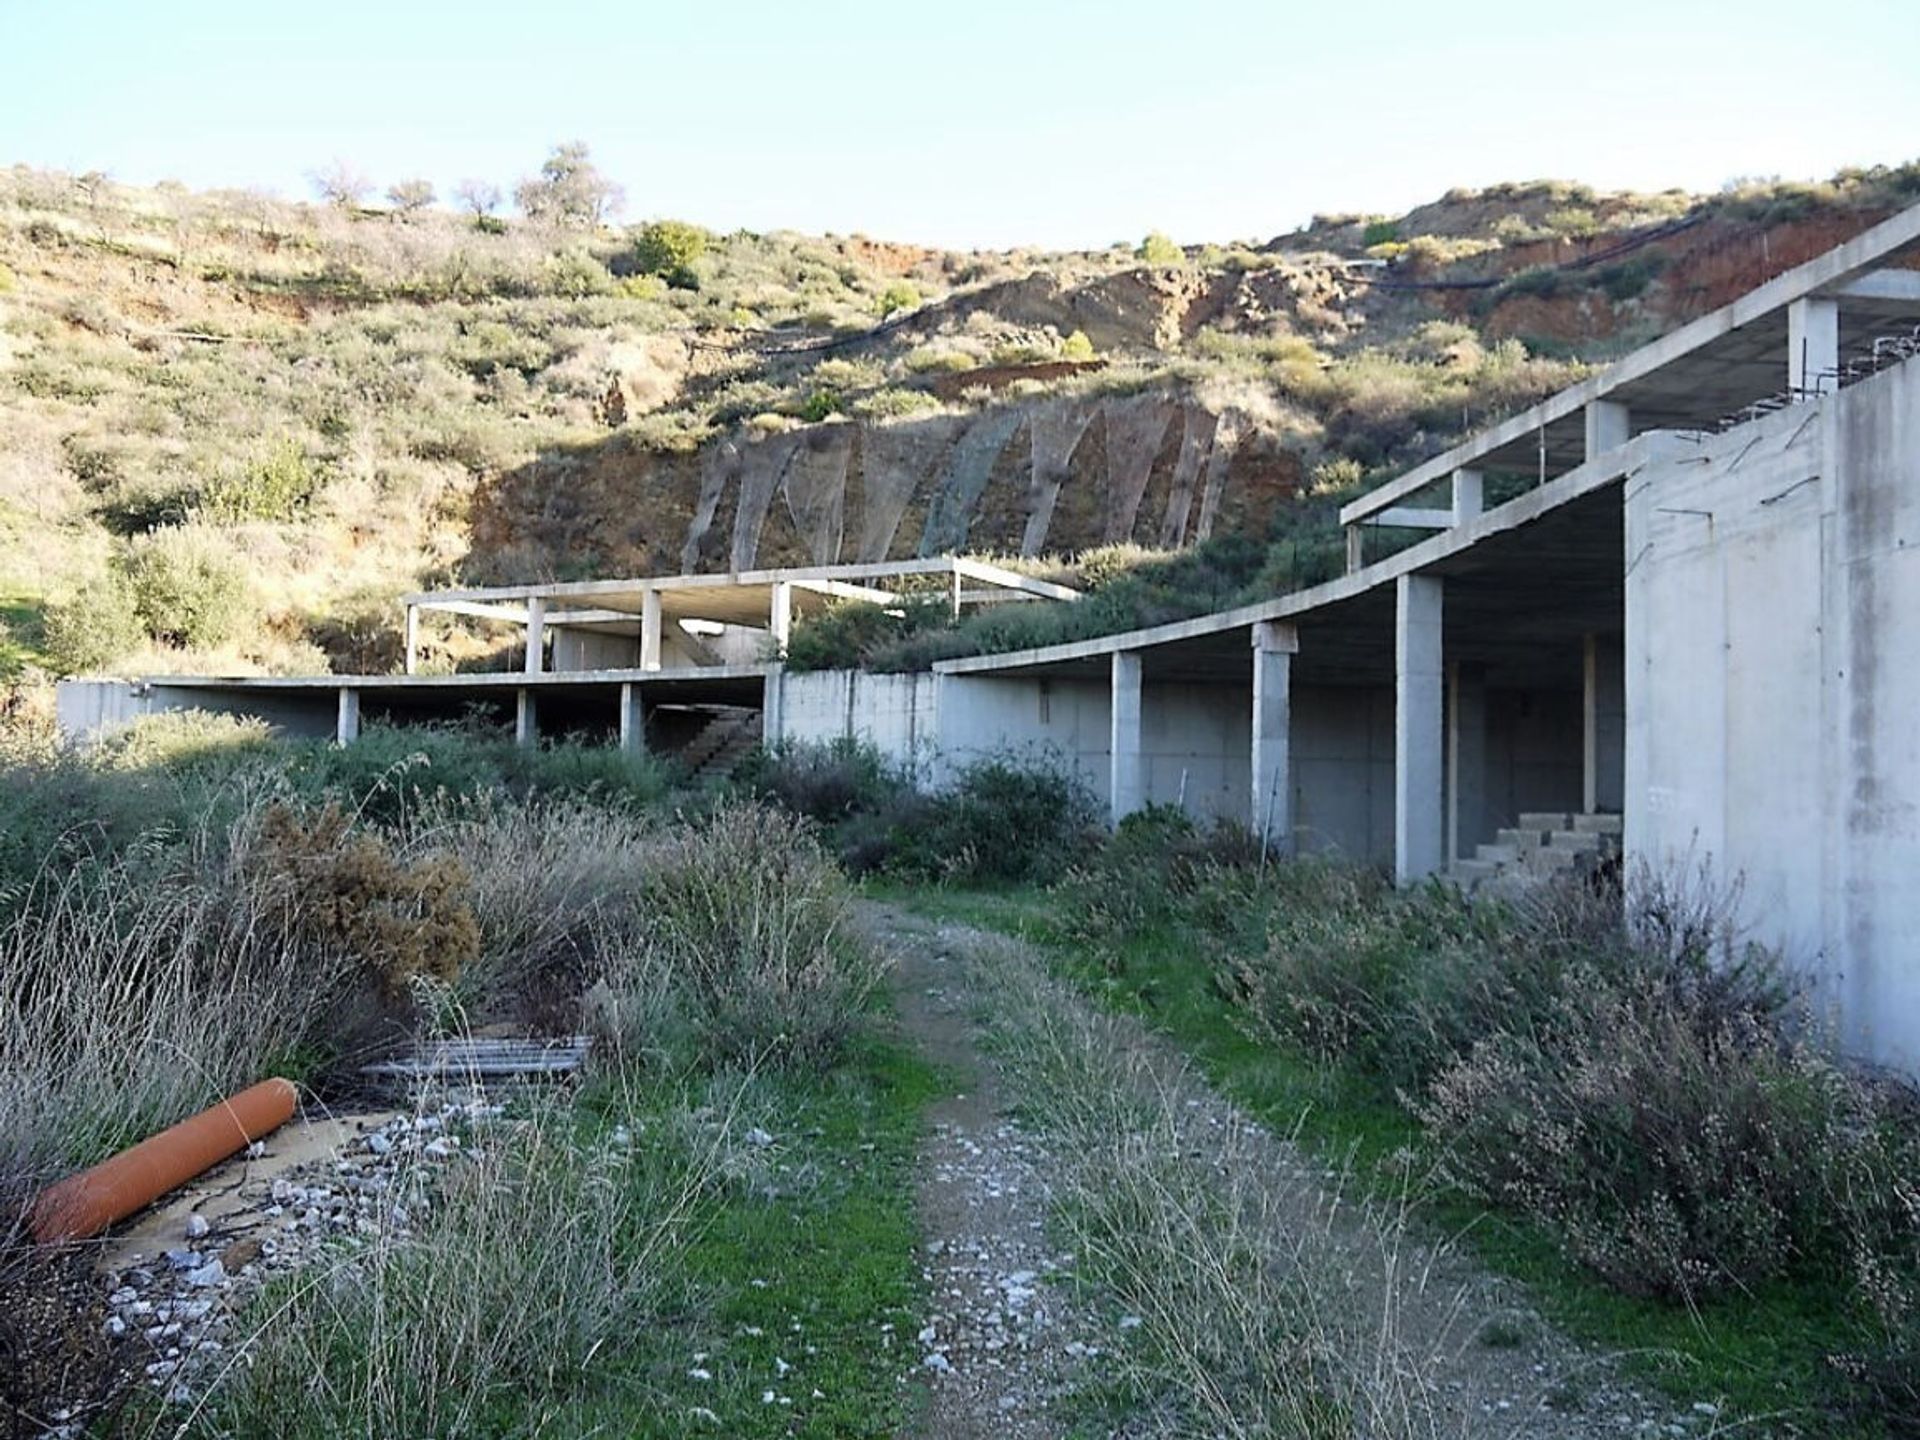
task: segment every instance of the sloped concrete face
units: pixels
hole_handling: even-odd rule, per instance
[[[1043,408],[1033,413],[1030,427],[1032,462],[1028,514],[1020,553],[1035,557],[1044,551],[1060,489],[1070,477],[1072,458],[1098,410],[1094,404],[1078,400],[1066,400]]]
[[[1627,503],[1625,846],[1630,860],[1673,871],[1708,863],[1721,887],[1739,881],[1741,916],[1753,937],[1775,946],[1806,974],[1849,1050],[1871,1060],[1920,1074],[1920,810],[1920,647],[1920,363],[1909,362],[1837,393],[1712,437],[1693,456],[1655,464],[1638,476]]]
[[[1192,513],[1196,486],[1214,445],[1219,418],[1205,407],[1189,403],[1184,409],[1182,442],[1173,473],[1166,507],[1158,535],[1158,543],[1163,548],[1176,548],[1184,543]]]
[[[1107,502],[1103,538],[1106,543],[1122,542],[1132,535],[1153,468],[1176,407],[1163,397],[1146,396],[1108,402],[1103,406],[1107,449]]]
[[[847,471],[853,448],[854,426],[844,425],[809,430],[787,465],[782,487],[790,516],[814,564],[823,565],[838,562],[844,534]]]
[[[742,447],[739,459],[739,496],[732,536],[729,567],[736,572],[754,569],[768,512],[779,489],[788,463],[801,443],[801,436],[789,433]]]
[[[942,417],[933,420],[867,428],[862,439],[862,469],[863,507],[856,561],[867,564],[884,560],[893,552],[897,535],[917,489],[927,476],[936,472],[957,428],[953,420]]]
[[[923,558],[965,549],[968,530],[999,457],[1024,419],[1023,411],[1011,408],[986,412],[973,420],[954,446],[946,472],[930,503],[918,555]]]
[[[702,456],[700,490],[682,551],[681,563],[683,573],[693,574],[699,570],[703,545],[712,527],[722,499],[730,485],[738,485],[740,473],[741,447],[735,440],[716,441]]]

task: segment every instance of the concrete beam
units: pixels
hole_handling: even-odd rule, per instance
[[[1283,622],[1266,621],[1252,625],[1253,671],[1251,736],[1251,821],[1264,849],[1283,856],[1291,854],[1293,846],[1293,795],[1290,746],[1291,734],[1290,683],[1291,656],[1298,651],[1297,628]]]
[[[658,670],[661,666],[661,652],[663,623],[660,597],[658,592],[650,589],[643,596],[640,660],[640,668],[647,670]]]
[[[1453,472],[1450,486],[1454,527],[1462,526],[1477,518],[1483,511],[1484,486],[1482,473],[1476,470],[1463,469]]]
[[[530,747],[538,744],[537,698],[534,691],[521,686],[516,692],[515,744]]]
[[[343,686],[338,689],[335,743],[343,747],[352,743],[359,738],[361,723],[360,691],[356,688]]]
[[[620,687],[618,702],[618,743],[621,750],[632,753],[643,753],[646,749],[644,714],[641,687],[633,682],[623,682]]]
[[[1447,747],[1448,795],[1447,820],[1447,855],[1449,862],[1471,857],[1484,836],[1486,801],[1486,709],[1484,672],[1481,666],[1457,663],[1448,664]]]
[[[1624,777],[1626,721],[1624,644],[1620,635],[1587,635],[1584,640],[1583,675],[1583,808],[1588,812],[1620,813],[1624,807]]]
[[[543,597],[535,596],[529,599],[527,608],[525,670],[529,674],[540,674],[544,668],[544,657],[546,602]]]
[[[1117,650],[1111,658],[1110,755],[1110,817],[1114,826],[1144,804],[1145,767],[1142,746],[1142,698],[1143,662],[1139,652]]]
[[[1371,518],[1371,524],[1381,526],[1443,530],[1452,528],[1455,522],[1454,512],[1450,509],[1407,507],[1392,507]]]
[[[1585,459],[1590,462],[1603,454],[1626,445],[1630,438],[1630,412],[1628,406],[1620,402],[1604,400],[1595,400],[1587,403],[1584,409],[1585,437]]]
[[[1799,399],[1837,389],[1840,358],[1839,321],[1839,302],[1830,298],[1805,298],[1788,306],[1788,388]]]
[[[1905,269],[1882,269],[1871,271],[1844,282],[1827,287],[1820,293],[1838,300],[1856,302],[1859,308],[1873,309],[1884,306],[1920,309],[1920,271]]]
[[[1395,883],[1410,886],[1440,870],[1445,857],[1444,763],[1443,582],[1436,576],[1409,574],[1397,580],[1395,640],[1396,674],[1395,740]]]

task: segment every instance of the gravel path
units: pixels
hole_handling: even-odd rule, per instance
[[[871,939],[892,955],[901,1027],[930,1057],[964,1078],[964,1091],[935,1107],[917,1178],[931,1310],[918,1337],[929,1411],[912,1433],[929,1437],[1043,1437],[1062,1433],[1048,1403],[1100,1375],[1100,1357],[1120,1339],[1100,1328],[1114,1322],[1076,1311],[1069,1285],[1074,1257],[1051,1248],[1046,1227],[1050,1159],[1044,1137],[1021,1128],[1009,1115],[1019,1099],[981,1054],[976,1012],[988,999],[974,988],[967,959],[985,947],[1039,959],[1004,937],[874,904],[863,907],[862,922]],[[1359,1304],[1395,1317],[1408,1354],[1426,1374],[1432,1416],[1423,1433],[1535,1440],[1706,1436],[1718,1429],[1717,1409],[1708,1402],[1679,1407],[1624,1382],[1610,1363],[1559,1334],[1530,1308],[1522,1291],[1435,1237],[1409,1234],[1391,1261],[1383,1265],[1354,1218],[1331,1231],[1354,1237],[1349,1279]],[[1186,1091],[1192,1153],[1203,1160],[1208,1134],[1255,1134],[1257,1162],[1276,1190],[1311,1191],[1302,1225],[1352,1210],[1336,1200],[1337,1178],[1211,1092],[1165,1039],[1136,1026],[1139,1050],[1165,1084]]]
[[[1052,1248],[1046,1231],[1048,1154],[1042,1143],[1013,1120],[999,1075],[981,1060],[964,970],[948,947],[929,941],[923,922],[885,907],[869,906],[861,917],[870,937],[890,954],[901,1028],[929,1057],[959,1079],[961,1090],[933,1106],[916,1178],[929,1306],[916,1337],[920,1379],[928,1391],[926,1407],[911,1433],[926,1440],[1049,1440],[1061,1433],[1047,1407],[1081,1380],[1104,1346],[1092,1318],[1077,1312],[1070,1297],[1073,1256]]]

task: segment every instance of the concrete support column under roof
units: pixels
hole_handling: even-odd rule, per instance
[[[1453,472],[1450,483],[1453,524],[1457,527],[1468,523],[1480,515],[1484,507],[1483,496],[1484,492],[1482,472],[1476,470],[1462,469]]]
[[[1142,695],[1143,663],[1139,652],[1115,651],[1111,659],[1110,752],[1110,817],[1114,824],[1142,807],[1144,798],[1145,769],[1142,748]]]
[[[642,595],[642,617],[639,667],[645,670],[657,670],[661,668],[661,655],[663,620],[660,594],[657,590],[649,588]]]
[[[535,746],[538,740],[537,699],[534,691],[525,687],[516,689],[515,744],[522,746]]]
[[[361,725],[360,691],[356,688],[343,686],[338,689],[335,740],[338,745],[345,746],[358,739]]]
[[[1624,804],[1625,729],[1626,725],[1624,644],[1621,636],[1589,634],[1584,639],[1583,806],[1587,812],[1620,813]]]
[[[1591,460],[1608,451],[1616,449],[1626,444],[1630,438],[1630,411],[1625,403],[1607,400],[1593,400],[1584,406],[1585,438],[1585,459]]]
[[[546,601],[543,596],[531,596],[527,603],[526,645],[524,666],[526,673],[537,674],[542,672],[544,665],[544,656]]]
[[[646,748],[643,705],[641,687],[633,682],[623,682],[620,687],[618,706],[618,745],[624,751],[641,754]]]
[[[418,608],[412,604],[406,604],[404,612],[404,660],[403,673],[410,675],[416,673],[418,660]]]
[[[1800,398],[1837,389],[1840,358],[1839,302],[1831,298],[1808,297],[1792,302],[1788,307],[1788,387]]]
[[[1291,719],[1290,686],[1291,657],[1299,649],[1296,627],[1279,621],[1262,621],[1251,626],[1253,659],[1251,747],[1251,778],[1252,824],[1264,847],[1284,856],[1293,850],[1293,790],[1291,772]]]
[[[784,737],[784,666],[776,663],[767,666],[763,686],[762,713],[762,744],[771,747],[777,745]]]
[[[1486,804],[1486,707],[1484,669],[1479,665],[1457,662],[1447,665],[1448,689],[1447,759],[1448,791],[1446,852],[1449,863],[1471,857],[1484,836]]]
[[[1402,885],[1412,884],[1440,870],[1445,853],[1444,767],[1443,581],[1434,575],[1408,574],[1397,579],[1395,639],[1395,880]]]
[[[771,588],[769,630],[775,645],[783,654],[791,636],[793,587],[791,583],[782,581],[774,584]]]

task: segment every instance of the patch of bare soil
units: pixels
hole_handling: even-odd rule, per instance
[[[977,986],[970,957],[1011,952],[1039,971],[1044,963],[1024,945],[968,927],[927,921],[890,906],[868,905],[861,916],[869,936],[892,955],[902,1027],[933,1059],[968,1077],[966,1092],[939,1106],[921,1160],[918,1182],[932,1310],[921,1338],[930,1414],[918,1434],[935,1437],[1059,1435],[1060,1422],[1046,1414],[1047,1402],[1102,1375],[1102,1355],[1120,1342],[1100,1317],[1076,1312],[1067,1287],[1048,1284],[1070,1275],[1074,1256],[1054,1251],[1047,1239],[1050,1157],[1045,1136],[1022,1128],[1008,1117],[1020,1101],[980,1052],[979,1008],[991,998]],[[1259,1125],[1213,1092],[1168,1041],[1122,1018],[1143,1067],[1191,1116],[1180,1147],[1198,1162],[1247,1165],[1273,1189],[1276,1210],[1350,1248],[1341,1265],[1347,1302],[1394,1325],[1405,1361],[1417,1368],[1426,1415],[1411,1428],[1421,1434],[1510,1437],[1514,1440],[1594,1440],[1603,1436],[1708,1436],[1720,1423],[1711,1404],[1680,1408],[1625,1383],[1610,1359],[1579,1346],[1543,1320],[1517,1285],[1485,1271],[1448,1239],[1410,1225],[1390,1252],[1341,1191],[1342,1177]],[[1065,990],[1054,990],[1060,1004],[1085,1004]],[[1219,1137],[1220,1157],[1207,1155],[1209,1136]]]

